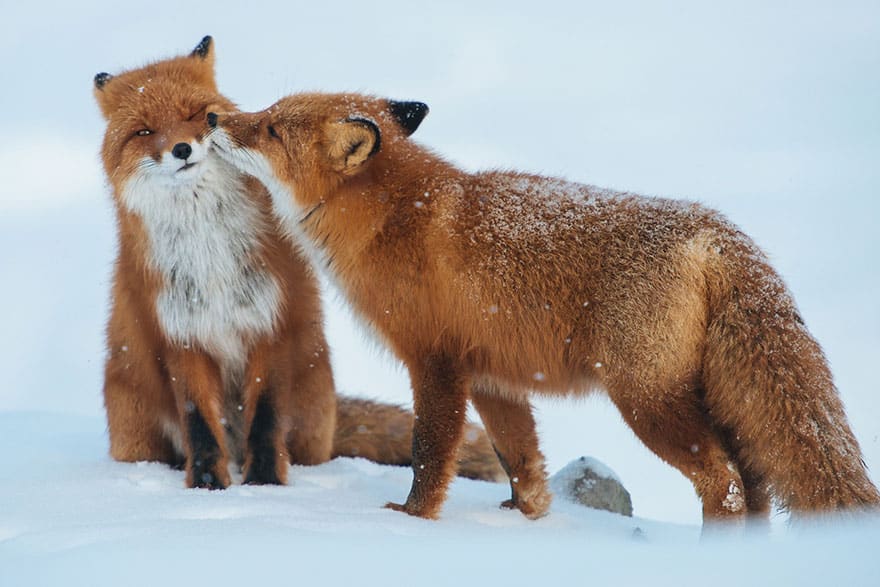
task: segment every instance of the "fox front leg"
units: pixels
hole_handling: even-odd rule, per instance
[[[448,486],[456,471],[456,454],[463,435],[468,393],[467,381],[453,360],[444,355],[427,357],[409,369],[413,383],[415,420],[413,431],[412,465],[414,476],[411,490],[404,504],[388,503],[386,507],[415,516],[432,519],[437,518],[444,502]]]

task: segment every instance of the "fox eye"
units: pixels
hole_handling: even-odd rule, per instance
[[[153,131],[148,129],[140,129],[142,130],[138,130],[135,134],[138,136],[147,136],[153,134]]]
[[[268,125],[267,129],[268,133],[272,138],[278,139],[282,138],[280,136],[275,129],[273,125]]]

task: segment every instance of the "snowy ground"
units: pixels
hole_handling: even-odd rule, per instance
[[[388,498],[399,498],[409,485],[409,470],[345,458],[317,467],[293,467],[291,487],[233,487],[223,492],[182,489],[183,473],[154,463],[120,464],[107,460],[100,420],[39,413],[0,414],[0,430],[29,441],[22,451],[13,452],[0,474],[0,502],[5,506],[0,531],[0,586],[79,585],[99,586],[177,584],[259,584],[280,579],[294,584],[433,585],[462,584],[536,584],[765,585],[876,585],[880,572],[875,555],[880,533],[880,519],[758,536],[718,536],[700,541],[698,528],[598,512],[557,499],[549,516],[534,522],[496,505],[507,496],[507,486],[464,480],[455,481],[441,522],[427,522],[380,508]]]
[[[875,368],[880,361],[880,232],[875,227],[880,214],[880,11],[875,1],[741,3],[720,8],[705,2],[448,2],[427,7],[402,0],[351,3],[298,2],[278,3],[138,4],[85,0],[56,6],[15,2],[0,10],[0,66],[5,82],[0,97],[0,371],[0,465],[0,585],[138,583],[275,579],[436,584],[482,580],[517,584],[533,580],[670,584],[880,584],[877,520],[792,533],[777,516],[771,538],[728,539],[699,544],[699,508],[688,481],[643,449],[604,400],[538,402],[542,441],[552,472],[585,453],[612,466],[632,493],[636,519],[625,519],[557,502],[549,518],[532,523],[495,507],[507,490],[499,485],[457,481],[440,523],[416,521],[379,508],[387,500],[404,498],[410,473],[349,460],[292,472],[291,488],[235,488],[220,494],[182,490],[182,475],[157,465],[122,465],[108,460],[100,395],[103,327],[114,240],[110,206],[97,154],[104,127],[91,96],[91,77],[190,49],[206,33],[216,37],[220,87],[246,109],[261,108],[285,93],[303,89],[358,90],[428,102],[432,112],[414,137],[469,169],[495,166],[547,173],[614,188],[697,199],[723,211],[763,245],[793,291],[808,325],[826,350],[851,421],[876,481],[880,467],[880,403]],[[408,381],[394,361],[370,345],[332,294],[328,295],[328,327],[339,389],[389,401],[410,402]]]

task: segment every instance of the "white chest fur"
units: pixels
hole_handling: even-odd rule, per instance
[[[151,264],[164,277],[164,286],[156,301],[158,320],[166,336],[174,343],[201,347],[215,357],[225,370],[240,371],[246,361],[249,347],[258,336],[272,333],[282,300],[280,287],[275,278],[262,263],[260,237],[265,229],[258,209],[248,198],[241,176],[213,157],[208,157],[199,164],[204,167],[193,181],[179,182],[145,164],[141,173],[127,184],[123,194],[124,205],[142,219],[149,237]]]

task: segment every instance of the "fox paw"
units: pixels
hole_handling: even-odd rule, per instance
[[[230,480],[227,478],[224,479],[209,472],[195,473],[192,482],[187,485],[191,488],[202,488],[212,490],[222,490],[227,488],[230,484]]]
[[[253,457],[255,458],[250,459],[245,468],[243,484],[250,485],[285,485],[287,482],[286,469],[286,460],[278,463],[270,459]]]
[[[422,509],[415,508],[407,504],[399,504],[391,502],[385,504],[385,508],[400,512],[416,517],[428,519],[436,519],[439,517],[437,512],[429,512]]]
[[[552,498],[551,494],[545,491],[542,491],[529,499],[525,499],[521,496],[516,496],[510,499],[504,501],[499,505],[503,509],[518,509],[525,516],[529,519],[538,519],[544,516],[548,513]]]

